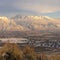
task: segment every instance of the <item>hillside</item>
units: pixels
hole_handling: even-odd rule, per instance
[[[42,34],[47,34],[45,35],[52,34],[54,37],[54,34],[56,34],[60,36],[60,32],[59,34],[60,30],[60,19],[48,17],[49,16],[24,16],[16,15],[15,17],[7,18],[9,17],[1,16],[0,19],[0,37],[24,37],[34,35],[38,35],[36,36],[40,35],[39,36]]]
[[[48,17],[49,16],[22,16],[18,15],[12,18],[17,24],[18,24],[29,30],[34,31],[44,31],[51,32],[60,31],[60,19]]]

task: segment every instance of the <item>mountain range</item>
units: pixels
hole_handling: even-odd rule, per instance
[[[53,32],[60,31],[60,19],[56,18],[52,18],[47,16],[26,16],[16,15],[16,16],[9,18],[4,16],[0,16],[0,31],[33,31],[34,33],[34,31],[38,32],[42,31],[49,32]]]

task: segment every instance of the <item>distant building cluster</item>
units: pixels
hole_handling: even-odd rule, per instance
[[[0,43],[27,43],[28,41],[28,39],[24,38],[1,38],[0,41]]]

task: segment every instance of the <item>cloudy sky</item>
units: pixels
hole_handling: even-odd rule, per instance
[[[32,15],[45,16],[49,16],[53,17],[57,18],[55,17],[60,18],[60,0],[0,0],[0,16],[8,16],[21,15]]]

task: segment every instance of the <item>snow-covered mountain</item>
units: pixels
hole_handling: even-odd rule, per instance
[[[60,19],[53,18],[46,16],[22,16],[18,15],[10,19],[13,19],[18,25],[22,26],[27,29],[33,31],[60,31]]]
[[[25,29],[22,27],[23,26],[17,25],[15,21],[3,16],[1,16],[0,19],[0,31],[7,31],[5,30],[12,31],[17,31],[20,30],[18,31],[23,30]]]
[[[0,18],[0,30],[6,31],[4,30],[13,31],[50,31],[51,32],[56,31],[60,31],[60,19],[53,18],[46,16],[23,16],[17,15],[17,16],[10,18],[2,16]]]

